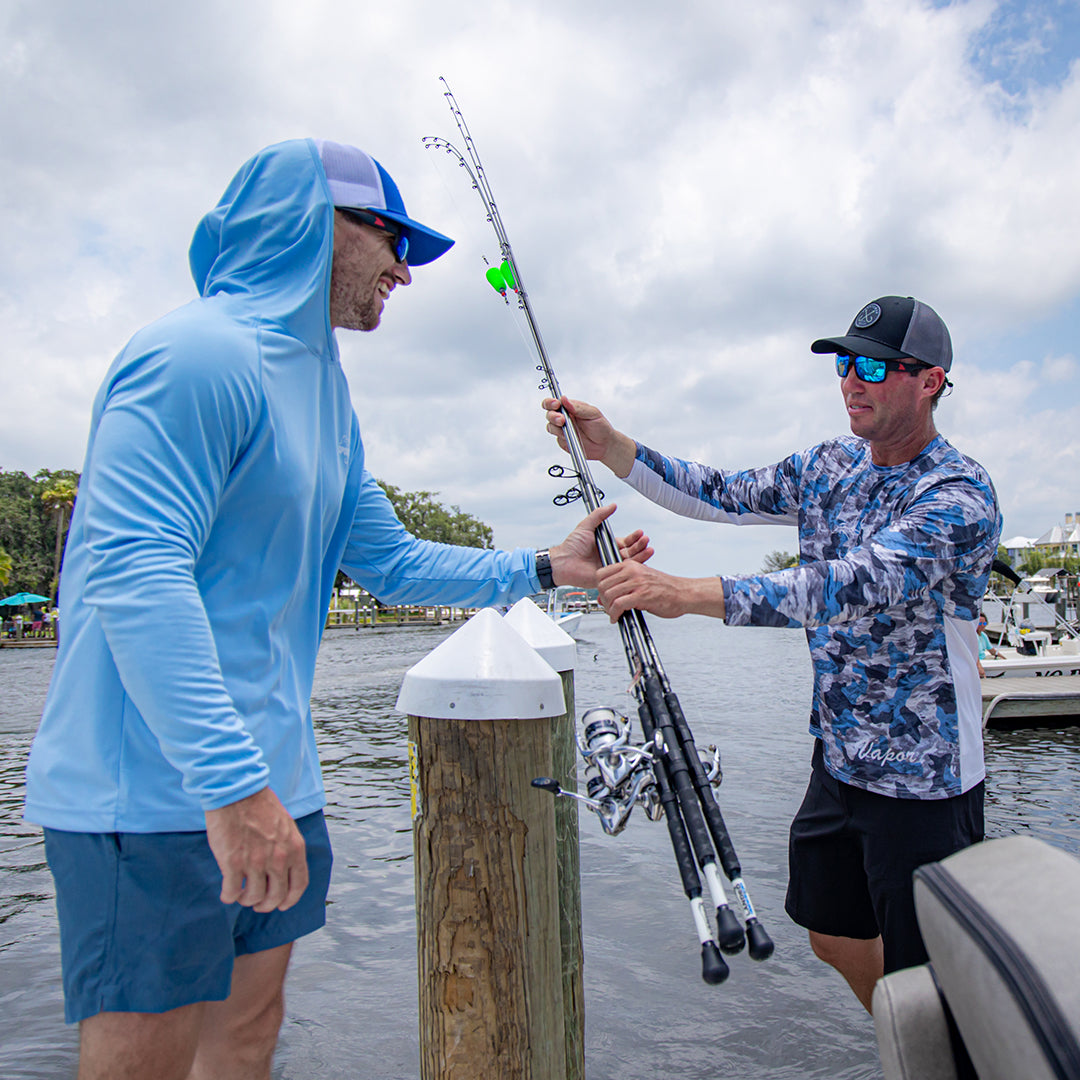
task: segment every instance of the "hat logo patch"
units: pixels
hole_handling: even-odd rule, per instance
[[[881,307],[876,303],[870,303],[863,308],[856,317],[854,321],[854,325],[859,328],[865,328],[870,326],[880,318],[881,314]]]

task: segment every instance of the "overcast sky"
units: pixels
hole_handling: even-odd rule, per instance
[[[936,414],[940,432],[991,470],[1002,502],[1006,536],[1036,536],[1080,508],[1080,67],[1080,9],[1074,0],[938,3],[921,0],[676,0],[664,5],[633,0],[340,3],[327,2],[0,0],[0,219],[3,233],[0,469],[82,468],[92,397],[112,358],[136,328],[193,297],[186,252],[195,225],[250,154],[285,137],[320,136],[365,147],[395,176],[411,214],[459,240],[446,258],[415,271],[413,286],[393,293],[376,333],[339,335],[372,472],[406,490],[428,489],[493,525],[499,547],[554,543],[579,515],[550,501],[561,489],[545,468],[562,457],[542,427],[536,371],[517,319],[483,280],[497,247],[478,198],[448,158],[421,145],[424,134],[459,139],[437,77],[447,78],[474,134],[563,391],[600,404],[619,427],[662,451],[730,468],[766,464],[848,428],[831,359],[808,352],[813,338],[842,333],[865,302],[884,294],[913,295],[934,306],[953,333],[955,389]],[[646,526],[658,550],[654,566],[686,574],[755,572],[769,549],[797,549],[792,529],[716,527],[663,515],[598,468],[597,481],[620,506],[618,529]]]

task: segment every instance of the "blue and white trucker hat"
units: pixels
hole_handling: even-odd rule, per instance
[[[811,351],[815,353],[840,352],[887,360],[913,359],[948,372],[952,361],[951,339],[945,323],[931,307],[911,297],[885,296],[868,303],[858,313],[844,336],[817,340],[812,343]]]
[[[452,239],[415,221],[408,216],[397,185],[383,167],[373,158],[355,147],[317,138],[314,142],[318,151],[335,206],[351,209],[376,211],[382,216],[404,226],[409,240],[408,265],[423,265],[433,261],[445,253],[455,243]]]

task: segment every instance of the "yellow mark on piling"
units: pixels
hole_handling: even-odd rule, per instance
[[[409,780],[410,784],[411,815],[414,822],[421,814],[421,797],[419,785],[419,766],[416,742],[408,741]]]

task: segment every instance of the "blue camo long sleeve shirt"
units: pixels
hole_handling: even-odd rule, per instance
[[[687,517],[738,524],[790,524],[799,528],[800,566],[774,573],[724,579],[725,620],[728,625],[805,626],[814,669],[814,689],[809,731],[823,741],[825,764],[832,775],[852,785],[889,796],[930,799],[956,796],[984,779],[975,623],[1002,527],[996,494],[987,471],[938,436],[914,460],[894,467],[874,466],[868,441],[846,435],[823,443],[766,468],[729,472],[664,456],[639,444],[637,458],[627,482],[651,500]]]

